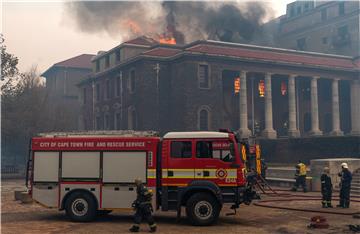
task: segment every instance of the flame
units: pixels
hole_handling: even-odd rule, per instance
[[[176,44],[176,40],[175,38],[170,36],[171,37],[161,37],[159,38],[159,42],[162,44]]]

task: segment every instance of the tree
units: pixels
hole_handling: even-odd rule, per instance
[[[5,40],[2,34],[0,34],[0,40],[1,60],[1,92],[7,92],[5,91],[11,92],[11,91],[14,87],[15,84],[19,77],[19,72],[17,67],[18,63],[18,58],[12,54],[10,54],[6,51],[6,47],[4,43]]]
[[[2,103],[1,101],[2,114],[1,118],[2,122],[2,140],[3,160],[8,160],[5,164],[9,163],[19,165],[25,165],[29,140],[32,136],[39,132],[43,131],[48,128],[47,123],[47,107],[46,103],[47,97],[45,87],[42,83],[36,67],[32,67],[28,72],[21,74],[18,82],[11,90],[7,89],[2,94]]]

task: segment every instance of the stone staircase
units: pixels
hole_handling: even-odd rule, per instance
[[[360,195],[360,169],[358,169],[353,173],[352,177],[353,175],[351,186],[351,194],[356,195]]]

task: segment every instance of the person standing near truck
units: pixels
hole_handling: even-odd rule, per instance
[[[297,191],[298,187],[301,185],[304,193],[307,192],[306,183],[306,176],[307,172],[306,165],[299,160],[298,164],[295,166],[296,170],[295,179],[296,179],[294,187],[290,190],[295,191]]]
[[[321,176],[321,184],[322,202],[322,207],[325,208],[331,208],[333,207],[331,203],[332,197],[332,183],[330,175],[329,177],[330,170],[328,167],[324,167],[324,170],[322,175]]]
[[[133,226],[128,230],[131,232],[139,232],[141,221],[145,219],[148,223],[150,228],[150,232],[155,232],[157,228],[152,215],[153,210],[151,202],[152,198],[152,191],[147,188],[142,182],[140,179],[135,179],[135,184],[137,188],[136,193],[137,191],[137,197],[135,201],[133,202],[132,206],[135,210],[136,212],[134,216],[134,222]]]

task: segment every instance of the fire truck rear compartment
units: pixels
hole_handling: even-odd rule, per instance
[[[57,207],[64,210],[64,201],[70,193],[77,189],[77,190],[89,192],[99,204],[98,209],[123,208],[131,208],[131,204],[136,196],[135,187],[133,182],[135,178],[139,178],[145,182],[147,181],[147,159],[147,152],[77,152],[34,152],[34,168],[33,197],[34,200],[48,207]]]

